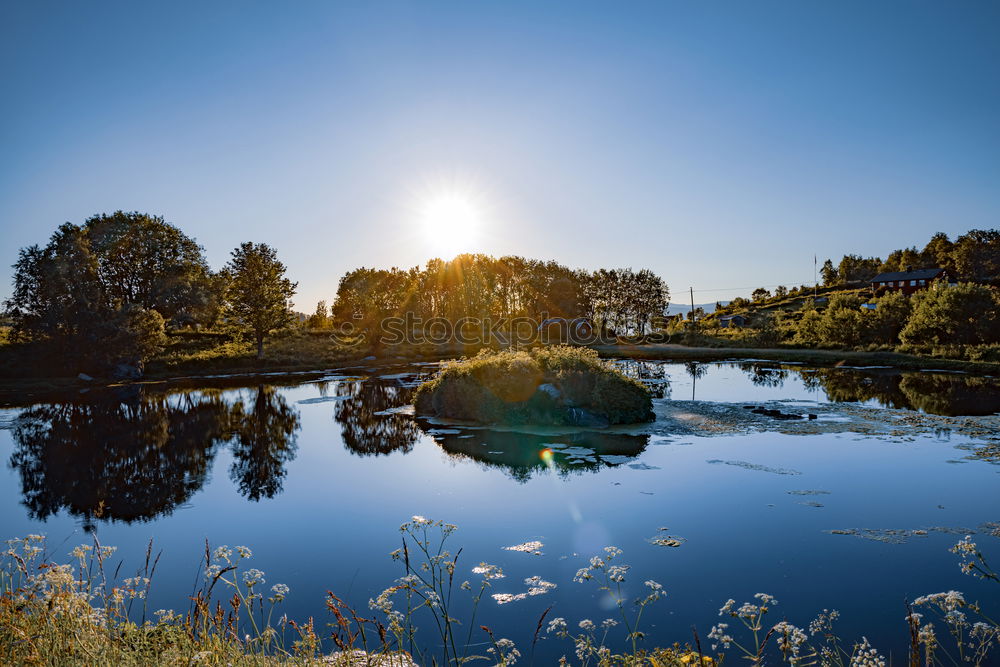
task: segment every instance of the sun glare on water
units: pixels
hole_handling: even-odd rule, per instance
[[[463,252],[475,251],[482,222],[482,210],[471,196],[458,192],[436,193],[427,197],[420,208],[419,220],[423,239],[431,251],[446,259]]]

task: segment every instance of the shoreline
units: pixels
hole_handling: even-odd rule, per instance
[[[0,407],[11,407],[36,402],[48,396],[56,396],[72,391],[116,387],[162,384],[199,386],[206,380],[242,380],[282,375],[320,375],[359,367],[374,368],[403,364],[440,361],[470,354],[467,348],[449,346],[432,352],[421,352],[413,349],[377,356],[370,354],[344,359],[331,364],[308,362],[289,364],[269,364],[266,359],[260,364],[244,359],[232,364],[207,364],[203,370],[183,369],[169,369],[154,371],[137,380],[84,380],[75,377],[0,378]],[[820,367],[883,367],[898,370],[957,372],[991,376],[1000,375],[1000,364],[944,359],[891,352],[875,352],[788,348],[727,348],[695,347],[673,344],[643,344],[639,345],[590,345],[602,358],[637,359],[684,362],[688,361],[703,362],[751,360],[794,363]]]

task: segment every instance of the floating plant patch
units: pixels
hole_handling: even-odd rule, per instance
[[[821,490],[790,490],[785,493],[792,495],[802,496],[819,495],[830,495],[831,491]]]
[[[800,471],[789,469],[771,467],[739,460],[730,460],[710,459],[706,463],[715,464],[722,464],[744,468],[745,469],[782,475],[802,475]]]
[[[514,594],[510,593],[500,593],[492,594],[491,597],[500,605],[507,604],[523,600],[530,596],[544,595],[557,588],[556,584],[545,580],[538,576],[533,576],[524,579],[524,585],[529,588],[526,592],[518,593]]]
[[[649,543],[656,546],[676,548],[681,546],[686,540],[685,538],[666,534],[668,528],[664,527],[660,527],[656,535],[648,540]]]
[[[854,536],[863,539],[892,544],[902,544],[912,538],[920,538],[927,537],[931,532],[955,535],[971,535],[983,532],[999,536],[1000,530],[1000,524],[993,522],[986,522],[975,529],[967,527],[953,526],[935,526],[918,529],[875,529],[859,528],[835,529],[824,531],[829,534]]]
[[[354,397],[346,395],[339,395],[337,396],[327,396],[303,399],[296,402],[301,405],[317,404],[329,402],[348,400]]]
[[[534,596],[546,594],[558,586],[554,583],[544,580],[537,576],[532,576],[524,580],[525,585],[529,586],[528,593],[529,596]]]
[[[503,550],[527,553],[535,555],[542,555],[541,549],[543,545],[542,541],[530,541],[515,545],[504,547]]]

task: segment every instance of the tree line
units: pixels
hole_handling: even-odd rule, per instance
[[[225,326],[245,333],[255,344],[258,358],[263,356],[265,337],[297,321],[290,302],[296,290],[274,248],[262,243],[241,243],[221,270],[212,272],[198,243],[161,217],[144,213],[118,211],[92,216],[81,224],[66,223],[57,228],[46,245],[33,245],[19,250],[11,297],[4,303],[13,341],[38,345],[43,353],[76,370],[127,377],[140,375],[144,362],[164,348],[168,328]],[[479,254],[466,254],[449,261],[432,258],[424,267],[380,269],[359,268],[341,277],[332,307],[321,301],[304,325],[318,329],[345,322],[371,329],[382,319],[410,313],[416,318],[459,318],[504,319],[585,318],[606,333],[629,334],[649,332],[668,305],[669,291],[663,279],[646,269],[601,269],[591,272],[567,267],[558,263],[508,256],[497,258]]]
[[[884,260],[877,257],[864,257],[853,254],[844,255],[836,266],[830,258],[823,263],[821,274],[824,286],[848,285],[867,282],[880,273],[932,268],[943,268],[951,278],[968,281],[988,282],[1000,279],[1000,231],[993,229],[983,230],[973,229],[951,241],[946,233],[935,233],[921,250],[915,246],[892,251]]]
[[[247,332],[257,344],[258,357],[263,355],[263,342],[268,333],[289,324],[294,318],[289,304],[297,285],[285,277],[285,267],[277,258],[276,250],[265,244],[245,242],[232,251],[230,260],[220,272],[210,271],[201,246],[163,218],[142,213],[119,211],[94,216],[79,225],[66,222],[58,228],[45,246],[34,245],[21,249],[15,266],[13,293],[4,305],[12,325],[12,340],[45,345],[47,354],[60,356],[67,367],[127,377],[140,374],[143,362],[162,348],[167,324],[176,327],[230,321]]]
[[[351,322],[369,332],[374,332],[381,321],[408,313],[424,322],[438,317],[453,321],[463,318],[486,320],[526,318],[538,323],[548,318],[586,319],[601,330],[621,335],[645,333],[653,327],[655,318],[664,316],[669,300],[669,288],[661,278],[648,269],[599,269],[592,272],[569,268],[556,262],[535,260],[516,256],[493,257],[481,254],[463,254],[449,261],[433,258],[424,267],[380,269],[360,268],[349,272],[341,278],[330,315],[335,322]],[[326,305],[321,302],[311,321],[320,324]]]

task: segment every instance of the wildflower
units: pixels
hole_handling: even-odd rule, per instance
[[[618,566],[616,565],[608,567],[607,574],[610,581],[618,583],[624,582],[626,574],[630,566]]]
[[[613,546],[608,546],[603,549],[608,554],[607,557],[610,561],[610,559],[620,555],[623,553],[621,549],[617,547]]]
[[[968,625],[965,614],[956,610],[949,610],[944,616],[945,623],[946,622],[954,627],[963,627]]]
[[[282,601],[286,597],[290,590],[288,586],[284,584],[279,583],[272,586],[271,590],[276,601]]]
[[[418,527],[423,526],[429,525],[433,522],[420,515],[414,515],[411,519],[411,523]]]
[[[573,578],[574,582],[582,583],[593,578],[592,572],[590,568],[580,568],[576,573]]]
[[[828,634],[833,634],[832,624],[839,616],[838,610],[830,610],[824,609],[814,620],[810,622],[809,629],[809,633],[814,636],[821,633]]]
[[[546,631],[548,633],[554,633],[558,636],[562,637],[566,637],[568,633],[566,620],[560,616],[550,621]]]
[[[764,593],[757,593],[754,597],[761,601],[761,606],[766,607],[772,606],[776,606],[778,602],[774,597],[768,594]]]
[[[472,588],[471,584],[468,580],[461,582],[460,588],[463,590],[468,591]]]
[[[252,587],[258,584],[264,584],[265,582],[264,573],[258,569],[252,568],[243,573],[244,584],[249,587]]]
[[[735,604],[735,600],[730,598],[726,602],[719,610],[719,616],[723,616],[731,613],[732,609]]]
[[[719,623],[712,627],[708,635],[709,638],[716,641],[712,645],[712,651],[717,650],[718,646],[721,644],[724,649],[728,649],[733,641],[732,636],[727,633],[728,624],[724,623]]]
[[[851,657],[850,667],[886,667],[886,662],[884,657],[880,655],[876,649],[872,647],[866,637],[862,637],[862,643],[854,646],[854,652]]]
[[[80,559],[85,558],[90,551],[92,550],[92,546],[83,544],[74,548],[71,552],[71,556]]]
[[[777,644],[779,648],[786,657],[789,653],[794,657],[798,657],[802,647],[807,641],[807,635],[799,628],[785,621],[782,621],[775,625],[773,629],[778,636]]]
[[[236,549],[239,554],[241,558],[252,558],[252,551],[248,547],[244,546],[237,546]]]
[[[230,561],[233,554],[232,548],[231,550],[227,545],[223,545],[216,548],[213,555],[214,560],[221,561]]]
[[[518,658],[521,657],[521,653],[517,650],[513,641],[504,637],[495,641],[495,645],[487,650],[488,653],[497,657],[498,664],[507,665],[511,665],[515,664]]]
[[[603,630],[609,630],[614,627],[618,625],[618,622],[613,619],[609,618],[602,621],[601,626]]]
[[[650,593],[639,603],[643,605],[651,603],[665,596],[667,594],[663,589],[662,585],[655,581],[651,580],[646,580],[645,585],[650,589]]]
[[[391,613],[393,603],[391,597],[397,589],[395,587],[383,590],[376,599],[370,599],[368,604],[370,609],[380,611],[386,614]]]
[[[207,567],[205,571],[205,577],[210,580],[214,579],[221,575],[221,566],[216,564],[212,564]]]
[[[583,630],[589,632],[595,630],[595,625],[592,621],[588,619],[584,619],[579,622],[579,627]]]
[[[962,593],[957,591],[951,591],[938,593],[921,596],[914,600],[913,604],[916,606],[933,605],[939,607],[942,611],[947,612],[965,606],[966,602]]]
[[[514,594],[506,593],[497,593],[490,596],[496,601],[498,605],[501,605],[526,599],[527,594],[523,593]]]

